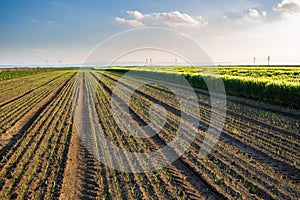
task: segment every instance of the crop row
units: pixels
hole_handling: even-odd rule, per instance
[[[63,71],[60,71],[62,72],[51,72],[34,75],[19,78],[7,80],[4,80],[0,81],[0,86],[1,90],[0,99],[1,105],[5,102],[9,100],[14,98],[15,96],[19,96],[25,94],[27,93],[25,92],[31,91],[41,86],[46,84],[52,80],[61,76],[65,74],[67,72]]]
[[[18,198],[18,199],[38,197],[45,197],[46,194],[51,194],[51,189],[55,190],[55,183],[57,174],[61,173],[61,160],[67,145],[68,145],[68,136],[71,124],[67,122],[71,117],[71,98],[74,79],[66,82],[62,89],[58,91],[58,95],[50,103],[41,113],[16,143],[2,155],[0,175],[1,173],[1,191],[0,193],[2,197]],[[31,191],[37,191],[34,193]]]
[[[174,180],[179,178],[180,181],[181,172],[173,166],[169,166],[170,167],[161,170],[157,173],[133,174],[136,180],[140,185],[141,191],[146,190],[142,188],[146,187],[149,194],[149,188],[155,193],[150,193],[151,196],[156,196],[166,198],[174,198],[178,195],[184,198],[185,197],[194,195],[194,198],[197,198],[196,194],[199,195],[197,190],[191,191],[195,186],[190,185],[188,182],[181,184]],[[111,117],[113,113],[109,108],[110,102],[109,98],[110,96],[108,92],[101,87],[98,92],[97,98],[101,98],[102,101],[98,103],[102,107],[98,107],[98,112],[96,112],[100,114],[104,112],[99,109],[105,109],[107,114],[100,118],[103,124],[108,124],[107,129],[111,129],[114,134],[111,136],[111,140],[120,145],[121,148],[127,151],[139,152],[144,151],[148,151],[151,149],[157,149],[159,145],[155,142],[149,139],[148,141],[139,140],[134,137],[129,137],[128,134],[123,134],[114,121]],[[146,160],[137,160],[135,161],[127,155],[127,160],[131,160],[130,164],[132,169],[138,166],[145,167]],[[150,195],[144,192],[141,192],[145,195]],[[147,172],[147,167],[143,169]],[[127,123],[124,120],[123,123]],[[186,183],[186,189],[184,186]],[[199,199],[202,196],[198,196]],[[144,181],[141,183],[139,182]]]
[[[33,90],[29,93],[5,105],[0,108],[1,112],[0,117],[0,127],[1,133],[3,133],[12,126],[21,118],[31,109],[36,105],[57,87],[68,77],[72,74],[68,73],[70,74],[64,74],[63,76],[57,77],[45,85],[44,85]]]
[[[299,128],[300,124],[299,125],[298,119],[300,115],[300,111],[297,109],[280,106],[268,103],[261,101],[254,100],[252,99],[240,98],[236,96],[231,96],[227,95],[227,109],[230,109],[237,113],[240,113],[241,115],[248,116],[253,119],[258,119],[263,122],[281,128],[296,131],[294,132],[299,132]],[[179,88],[184,90],[186,89],[190,90],[186,86],[174,83],[172,82],[176,79],[170,81],[162,80],[153,76],[147,75],[147,72],[146,75],[139,74],[139,76],[134,76],[136,78],[141,79],[150,79],[148,80],[155,79],[154,82],[159,82],[166,83],[179,89]],[[199,100],[209,103],[210,101],[210,93],[206,90],[196,88],[192,88],[197,92]],[[113,70],[112,71],[113,73],[117,73]],[[124,74],[122,72],[117,74]],[[133,76],[132,74],[129,76]]]
[[[232,167],[232,161],[229,163],[223,162],[224,157],[223,153],[217,157],[216,155],[211,156],[208,160],[212,159],[212,163],[216,163],[214,167],[210,167],[210,171],[219,171],[219,175],[223,170],[226,174],[225,168],[228,171],[230,171],[229,176],[227,179],[232,181],[234,180],[241,180],[244,185],[251,191],[258,194],[262,192],[259,188],[266,188],[262,191],[265,191],[265,197],[277,195],[275,194],[269,192],[273,190],[280,191],[276,194],[283,197],[284,197],[287,190],[278,189],[274,189],[274,186],[268,180],[264,178],[261,174],[268,174],[268,171],[263,171],[267,169],[263,168],[261,171],[255,168],[254,168],[250,174],[245,172],[248,166],[243,167],[235,164]],[[194,160],[198,164],[202,162],[208,163],[207,160],[205,161],[197,159],[195,152],[194,154],[195,155],[188,159]],[[234,155],[236,154],[231,152],[227,158],[229,161],[233,159],[231,156],[239,157]],[[244,165],[249,162],[249,157],[246,155],[243,162]],[[159,91],[151,91],[147,89],[152,96],[156,94]],[[110,81],[106,79],[106,85],[114,85]],[[229,143],[225,143],[222,145],[226,145],[234,149]],[[291,192],[289,196],[298,195]],[[271,172],[269,176],[273,177],[275,176]],[[207,166],[202,169],[208,170]],[[238,189],[239,193],[244,190]],[[231,186],[233,189],[238,186]],[[283,182],[279,178],[278,182]],[[230,185],[228,182],[224,185]],[[272,169],[267,167],[268,170],[272,170]],[[225,186],[225,190],[229,190]],[[254,160],[254,162],[259,163],[259,162]],[[286,188],[290,186],[285,185]],[[166,98],[167,94],[163,97]],[[131,105],[137,105],[136,103]],[[224,150],[224,147],[220,148]],[[234,166],[235,170],[232,169]],[[241,177],[239,178],[233,178],[236,177]],[[169,135],[173,133],[170,132]],[[200,146],[201,142],[198,146]],[[259,164],[263,166],[265,165]],[[138,110],[135,111],[138,112]],[[293,189],[290,190],[293,191]],[[196,151],[197,147],[195,150]],[[201,173],[204,174],[206,173]]]
[[[258,124],[256,120],[255,123],[250,119],[245,118],[241,115],[237,115],[234,111],[227,111],[227,122],[225,125],[224,133],[228,134],[231,137],[238,139],[244,143],[259,149],[273,157],[281,160],[281,161],[290,163],[292,166],[299,167],[297,164],[297,158],[299,155],[299,134],[290,132],[291,135],[287,137],[288,133],[279,131],[274,128],[275,130],[271,127],[265,128],[265,125],[262,123]],[[179,110],[178,105],[175,105],[173,100],[165,101],[164,97],[169,95],[168,91],[147,86],[143,91],[146,94],[152,93],[154,97],[160,100],[166,104],[171,105]],[[210,107],[208,103],[200,102],[201,114],[201,120],[207,125],[209,124],[210,114]],[[196,102],[189,102],[190,100],[184,105],[193,104]],[[194,117],[196,116],[195,113],[186,113]],[[116,76],[113,80],[117,80]],[[132,86],[134,83],[132,80]]]

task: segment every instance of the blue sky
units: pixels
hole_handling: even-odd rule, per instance
[[[99,43],[112,35],[132,28],[153,26],[173,29],[187,34],[203,47],[215,63],[251,64],[253,56],[257,57],[257,64],[265,64],[266,57],[270,55],[274,64],[293,63],[300,63],[300,58],[296,52],[300,52],[299,25],[300,4],[299,0],[267,0],[263,1],[253,0],[214,0],[210,1],[204,0],[114,0],[88,0],[84,1],[74,0],[59,1],[37,0],[1,0],[0,5],[0,64],[57,64],[60,58],[65,64],[76,63],[81,63],[91,50]],[[139,59],[144,60],[143,56],[141,54]],[[121,44],[126,47],[126,41]],[[161,62],[168,60],[162,58]],[[117,44],[114,48],[118,48]]]

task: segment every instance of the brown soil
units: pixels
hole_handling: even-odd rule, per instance
[[[70,145],[67,157],[67,161],[62,186],[60,197],[60,199],[67,199],[65,200],[74,199],[79,199],[82,195],[81,191],[82,185],[82,179],[83,175],[82,162],[84,161],[79,152],[80,152],[80,139],[75,129],[74,125],[72,129],[72,134],[70,142]]]

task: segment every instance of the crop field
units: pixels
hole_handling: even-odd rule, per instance
[[[0,71],[0,199],[300,199],[300,67],[218,67],[220,75],[212,73],[208,68],[176,67],[177,73],[169,72],[167,67],[152,68],[148,67],[141,68],[117,67],[104,70],[92,69],[53,69]],[[217,142],[206,156],[200,158],[199,153],[210,126],[217,126],[221,119],[211,124],[212,107],[209,93],[202,78],[198,74],[199,70],[203,76],[212,78],[220,76],[223,80],[227,95],[227,108],[221,106],[216,109],[226,112],[225,123]],[[176,137],[179,123],[183,124],[184,135],[183,139],[191,143],[186,152],[173,162],[158,170],[150,171],[146,168],[147,158],[132,160],[130,152],[145,153],[161,149]],[[133,129],[125,119],[129,116],[137,127],[142,127],[151,123],[151,116],[157,119],[153,122],[154,127],[160,127],[159,121],[164,121],[162,113],[149,113],[154,103],[165,108],[167,119],[162,128],[154,136],[142,138],[127,134],[126,130],[119,128],[121,122],[127,130]],[[92,130],[88,133],[82,134],[74,120],[75,108],[79,108],[80,112],[87,110],[94,110],[103,132]],[[188,106],[199,105],[199,115],[187,109],[182,109],[174,93],[165,86],[157,83],[143,84],[150,73],[176,87],[183,103]],[[193,87],[197,98],[197,103],[185,95],[186,88],[178,83],[171,82],[179,75],[183,75]],[[100,151],[110,151],[110,144],[98,135],[103,134],[116,146],[123,150],[124,160],[116,160],[121,152],[111,151],[105,158],[92,154],[102,155]],[[129,115],[116,119],[112,105],[121,112],[126,104],[129,109]],[[105,165],[102,160],[108,160],[116,166],[127,166],[129,173]],[[138,165],[145,173],[131,173]],[[113,89],[119,84],[124,88],[116,94]],[[195,136],[189,135],[188,126],[197,132]],[[198,126],[187,120],[192,118],[199,122]],[[171,155],[179,155],[177,149],[171,149]],[[134,73],[129,76],[122,76],[131,69]],[[126,101],[129,92],[133,92],[129,102]],[[139,128],[136,132],[146,131]]]
[[[194,88],[207,89],[205,82],[204,83],[203,78],[212,79],[218,77],[222,78],[225,86],[227,94],[235,95],[262,100],[270,103],[274,103],[292,107],[300,108],[300,71],[299,67],[291,67],[261,66],[257,67],[253,66],[243,66],[235,67],[237,66],[205,67],[183,67],[179,66],[163,67],[146,67],[140,67],[136,68],[124,67],[114,67],[107,70],[116,71],[120,73],[123,73],[129,70],[133,71],[137,74],[151,74],[154,76],[161,76],[163,80],[167,78],[171,82],[172,78],[176,78],[179,75],[183,75],[190,83]]]

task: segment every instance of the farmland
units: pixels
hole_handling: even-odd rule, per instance
[[[300,115],[299,105],[300,83],[300,69],[296,67],[219,67],[220,77],[223,79],[227,94],[227,108],[219,107],[218,110],[226,112],[225,123],[218,141],[212,148],[211,152],[203,157],[199,157],[199,151],[209,128],[211,115],[211,101],[204,82],[198,74],[212,78],[217,75],[205,68],[175,67],[176,73],[169,72],[167,67],[154,68],[148,67],[141,68],[117,67],[104,70],[85,69],[80,71],[76,69],[27,71],[0,72],[0,199],[7,199],[300,199]],[[185,153],[164,168],[148,172],[144,164],[147,160],[137,159],[126,166],[133,171],[136,166],[140,166],[146,173],[124,172],[104,165],[101,161],[106,159],[118,166],[126,165],[125,160],[114,160],[119,156],[114,151],[105,158],[94,156],[91,152],[98,152],[104,149],[109,149],[109,144],[96,134],[104,134],[115,145],[124,150],[124,159],[131,160],[129,152],[143,153],[159,150],[171,141],[176,135],[179,123],[184,124],[183,128],[185,132],[184,139],[191,141],[191,145]],[[132,129],[124,119],[115,119],[112,104],[121,111],[124,105],[128,106],[132,120],[137,126],[144,126],[150,123],[149,111],[154,103],[164,107],[168,119],[160,131],[152,137],[142,138],[130,135],[118,125],[122,122],[127,130]],[[94,109],[103,132],[92,131],[84,134],[79,134],[79,128],[74,121],[74,103],[87,110]],[[161,80],[165,80],[174,86],[176,84],[182,101],[188,106],[198,104],[200,114],[181,109],[179,101],[168,88],[157,83],[143,84],[149,74],[153,74]],[[193,101],[185,95],[186,88],[179,84],[172,82],[178,75],[184,75],[194,88],[198,102]],[[163,118],[161,114],[155,112],[151,114],[158,120],[154,122],[154,127],[159,127]],[[121,84],[123,89],[116,95],[118,100],[111,98],[116,84]],[[200,122],[197,127],[188,120],[181,120],[182,114]],[[197,133],[194,138],[187,130],[191,126]],[[134,91],[129,103],[125,101],[127,93]],[[121,77],[129,70],[135,71],[132,76]],[[180,154],[174,148],[173,155]],[[86,94],[95,93],[92,97]],[[91,144],[88,149],[86,143]]]

